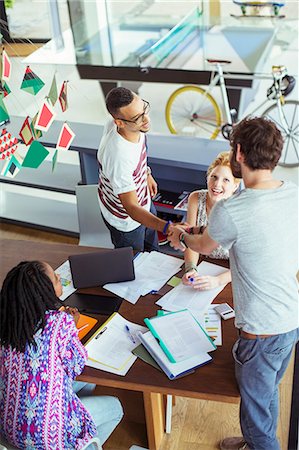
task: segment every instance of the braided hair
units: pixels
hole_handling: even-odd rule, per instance
[[[4,281],[0,295],[0,344],[6,348],[10,347],[24,353],[27,343],[35,345],[34,335],[39,329],[43,329],[45,325],[45,314],[47,310],[56,310],[60,301],[57,297],[52,283],[46,272],[47,269],[45,264],[39,261],[23,261],[9,271]]]

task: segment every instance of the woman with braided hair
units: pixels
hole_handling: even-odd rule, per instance
[[[116,397],[90,395],[92,386],[73,381],[83,370],[87,357],[86,350],[79,340],[76,325],[80,313],[74,308],[66,308],[62,311],[57,310],[61,304],[59,297],[62,292],[60,278],[47,263],[36,261],[26,261],[19,264],[8,273],[4,281],[0,296],[0,434],[18,448],[39,450],[80,449],[93,437],[97,435],[102,443],[106,440],[120,421],[123,414],[120,402]]]

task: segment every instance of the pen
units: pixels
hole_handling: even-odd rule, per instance
[[[156,290],[152,290],[148,293],[151,294],[158,294],[158,291]]]
[[[89,325],[90,324],[86,324],[84,325],[79,328],[78,327],[78,332],[79,332],[84,329],[88,327]]]
[[[100,335],[102,335],[107,329],[107,327],[104,327],[97,335],[95,338],[96,339],[98,339]]]
[[[194,282],[194,278],[192,277],[190,277],[189,280],[192,284]]]
[[[128,335],[133,343],[136,344],[136,342],[132,334],[128,325],[125,325],[125,328],[128,334]]]

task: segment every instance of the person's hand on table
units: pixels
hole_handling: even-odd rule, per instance
[[[201,290],[208,290],[213,289],[219,286],[220,285],[218,277],[214,276],[208,276],[210,275],[204,276],[200,276],[196,273],[193,278],[192,286],[194,289]]]
[[[186,272],[182,278],[182,280],[183,284],[188,286],[192,286],[194,281],[195,277],[198,276],[197,271],[194,269],[192,269],[187,272]]]

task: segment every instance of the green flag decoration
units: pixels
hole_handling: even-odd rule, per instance
[[[38,113],[36,113],[36,114],[32,120],[30,126],[34,139],[39,139],[43,135],[42,131],[35,128],[35,124],[37,119]]]
[[[54,106],[58,98],[58,94],[57,87],[56,78],[54,74],[50,90],[48,96],[53,106]]]
[[[2,92],[0,92],[0,126],[6,122],[9,121],[9,117],[8,112],[5,105],[3,100],[4,96],[4,93]]]
[[[35,95],[41,90],[45,83],[31,70],[29,66],[27,66],[23,80],[20,89],[24,90],[29,93],[33,95]]]
[[[52,172],[54,172],[57,162],[58,150],[56,149],[52,159]]]
[[[33,141],[30,146],[27,152],[22,165],[23,167],[38,168],[50,152],[38,141]]]

